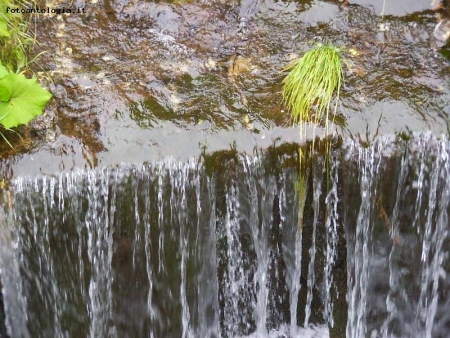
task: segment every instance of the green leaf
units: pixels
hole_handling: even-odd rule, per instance
[[[7,102],[10,100],[10,95],[9,91],[5,88],[1,88],[0,86],[0,104]],[[0,110],[0,115],[2,111],[3,110]]]
[[[9,72],[2,64],[0,60],[0,79],[1,79],[9,73]]]
[[[0,101],[9,101],[10,97],[10,95],[7,87],[0,87]],[[9,74],[9,72],[2,64],[0,60],[0,79],[4,78],[5,76]]]
[[[22,74],[9,73],[9,74],[0,79],[0,100],[5,102],[0,102],[0,124],[4,126],[7,129],[23,124],[27,124],[36,116],[41,115],[46,104],[51,97],[51,93],[44,89],[37,83],[36,79],[26,79]],[[8,100],[4,100],[7,96]]]

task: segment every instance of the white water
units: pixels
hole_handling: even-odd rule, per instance
[[[359,148],[353,144],[351,154],[358,153],[360,172],[359,178],[361,201],[357,219],[355,236],[348,244],[349,255],[348,266],[348,298],[349,304],[347,328],[347,336],[400,337],[444,337],[448,334],[450,320],[449,311],[450,302],[446,295],[449,289],[448,264],[449,235],[448,230],[450,224],[448,216],[450,205],[449,157],[450,149],[448,140],[425,134],[419,136],[404,147],[404,155],[396,160],[398,164],[387,163],[392,152],[393,139],[380,139],[367,149]],[[377,297],[377,292],[384,296]]]
[[[306,310],[304,323],[303,327],[308,327],[311,313],[311,307],[313,296],[313,289],[315,285],[316,280],[315,276],[315,272],[316,244],[316,237],[318,221],[320,210],[320,198],[322,194],[323,171],[323,161],[319,161],[317,165],[318,168],[314,171],[313,184],[314,189],[313,194],[314,198],[313,201],[313,205],[314,217],[312,226],[313,228],[312,232],[311,247],[308,249],[310,258],[308,265],[307,297],[305,310]],[[296,328],[296,323],[291,322],[291,336],[293,336],[295,332]],[[296,315],[291,315],[291,320],[294,316]],[[295,312],[296,310],[296,304],[295,305]]]
[[[329,338],[329,331],[327,326],[313,326],[305,328],[303,327],[297,327],[293,330],[291,326],[286,325],[282,325],[279,329],[270,331],[267,336],[269,338]],[[236,338],[262,338],[262,336],[257,333],[254,333],[247,336],[235,337]]]
[[[366,320],[368,304],[368,296],[369,280],[371,277],[371,269],[370,264],[372,252],[370,248],[370,240],[372,236],[372,230],[373,224],[371,215],[373,211],[373,206],[372,199],[377,196],[376,179],[376,174],[381,169],[379,168],[382,158],[383,142],[379,142],[374,146],[367,149],[357,147],[359,166],[361,170],[359,178],[361,202],[357,218],[354,251],[350,254],[350,258],[348,263],[350,271],[354,270],[354,274],[348,278],[348,310],[347,337],[363,337],[366,333]],[[348,243],[348,248],[352,251],[352,244]]]
[[[0,276],[2,276],[2,287],[3,298],[5,305],[5,310],[8,315],[5,320],[5,326],[9,333],[14,336],[27,338],[31,337],[26,325],[28,320],[27,307],[27,300],[24,295],[20,273],[20,258],[18,254],[17,244],[13,237],[16,237],[15,230],[10,228],[12,221],[8,214],[0,207]]]
[[[339,176],[338,172],[339,164],[339,159],[336,157],[332,157],[330,162],[330,188],[327,196],[325,200],[327,215],[325,224],[326,232],[326,254],[325,277],[325,300],[324,317],[332,328],[334,325],[333,313],[332,288],[334,287],[333,282],[333,274],[332,272],[335,266],[336,254],[338,238],[339,216],[337,208],[339,203],[338,190]]]
[[[10,212],[3,212],[0,230],[0,272],[3,288],[7,329],[11,336],[44,337],[145,335],[151,337],[329,337],[328,327],[344,326],[335,313],[346,313],[346,333],[348,337],[403,337],[420,333],[421,337],[441,337],[450,324],[450,300],[445,297],[450,287],[448,273],[450,182],[449,145],[447,140],[421,134],[415,140],[396,147],[392,138],[379,139],[367,149],[349,141],[342,150],[332,153],[328,165],[320,154],[313,154],[307,180],[308,196],[303,215],[298,212],[299,198],[294,188],[295,172],[289,168],[275,174],[265,164],[264,156],[243,156],[218,174],[208,176],[203,163],[193,160],[183,163],[171,159],[157,163],[59,174],[53,177],[17,178],[13,183]],[[346,270],[342,266],[342,254],[343,226],[347,242]],[[346,295],[348,307],[335,300]],[[302,232],[298,225],[299,217],[303,219]]]

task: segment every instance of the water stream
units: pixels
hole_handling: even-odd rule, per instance
[[[233,153],[217,154],[213,162],[207,157],[181,162],[170,158],[157,162],[59,173],[52,176],[16,177],[3,197],[0,232],[0,271],[7,334],[11,337],[409,337],[445,337],[450,327],[450,288],[448,252],[450,243],[448,233],[450,202],[450,145],[447,139],[421,133],[410,140],[382,137],[365,148],[353,141],[334,140],[329,154],[318,149],[308,151],[306,194],[303,213],[299,216],[299,194],[295,187],[298,179],[296,147],[274,149],[249,155]]]

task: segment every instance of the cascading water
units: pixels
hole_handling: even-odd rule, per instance
[[[359,205],[358,213],[350,210],[345,211],[347,229],[348,267],[348,312],[347,337],[447,337],[450,330],[450,299],[447,295],[450,288],[448,252],[449,242],[450,181],[449,142],[444,138],[437,138],[428,133],[417,137],[408,142],[386,138],[377,140],[370,148],[362,149],[354,144],[349,144],[346,171],[352,175],[346,175],[343,185],[346,191],[343,204]]]
[[[450,328],[449,265],[447,252],[449,248],[450,168],[448,141],[427,134],[417,136],[408,142],[382,137],[366,148],[349,141],[333,146],[331,153],[309,152],[307,174],[304,178],[305,200],[300,199],[295,182],[298,178],[296,153],[281,149],[252,156],[224,155],[223,159],[192,160],[183,163],[170,159],[152,164],[130,165],[32,178],[17,177],[4,195],[0,229],[0,272],[7,334],[11,337],[324,337],[445,337]]]

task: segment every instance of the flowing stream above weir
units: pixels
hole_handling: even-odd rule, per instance
[[[305,147],[306,160],[303,189],[298,190],[298,147],[287,145],[249,156],[230,151],[184,162],[169,159],[159,162],[60,173],[53,176],[16,177],[5,194],[0,227],[0,269],[5,317],[4,324],[9,337],[399,337],[446,337],[450,329],[449,262],[450,145],[446,139],[420,133],[409,140],[381,136],[367,147],[345,140],[333,140],[327,153]]]

